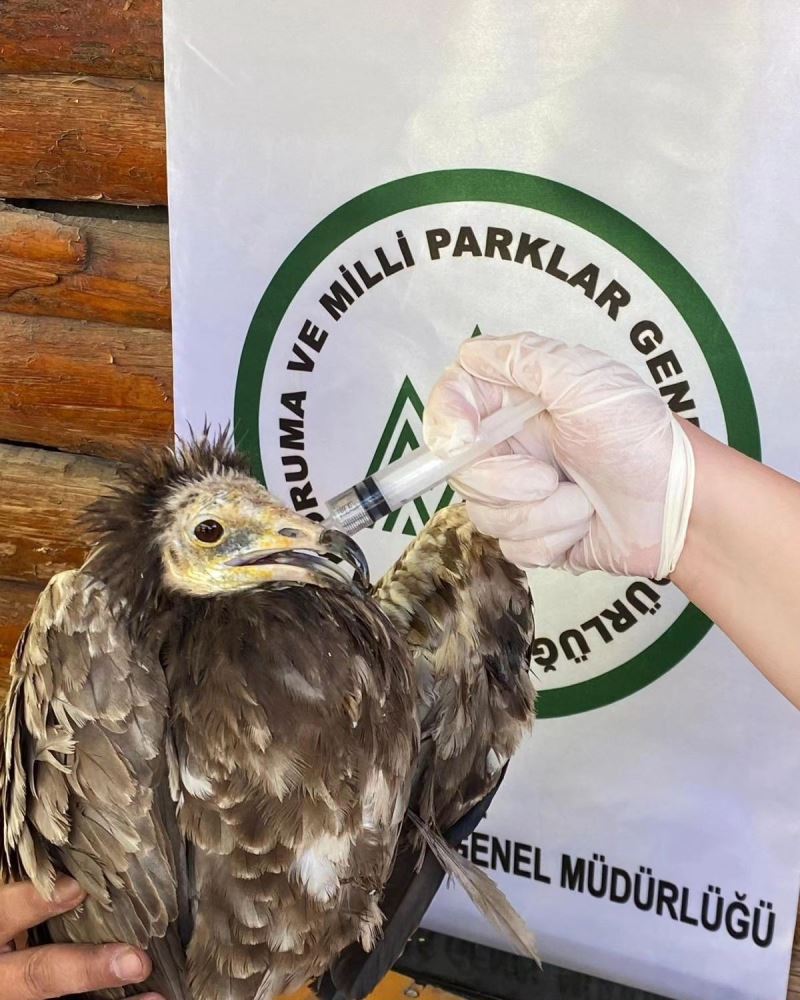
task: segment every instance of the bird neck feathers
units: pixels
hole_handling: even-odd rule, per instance
[[[84,516],[84,522],[95,543],[85,566],[89,573],[106,584],[112,598],[123,603],[128,609],[129,624],[135,636],[139,637],[151,627],[153,619],[168,610],[172,598],[165,592],[161,540],[170,499],[178,489],[212,475],[249,473],[247,458],[235,451],[228,431],[211,438],[207,427],[199,437],[179,442],[174,449],[157,449],[139,454],[118,468],[116,481],[111,491],[94,502]]]

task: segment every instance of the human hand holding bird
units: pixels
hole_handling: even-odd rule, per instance
[[[26,932],[46,920],[73,909],[85,899],[86,894],[75,880],[63,876],[56,883],[51,901],[44,899],[29,881],[0,886],[0,1000],[45,1000],[98,989],[111,988],[142,982],[150,974],[151,964],[147,954],[124,945],[51,945],[34,948],[25,947]],[[135,1000],[165,1000],[156,993],[138,994]]]

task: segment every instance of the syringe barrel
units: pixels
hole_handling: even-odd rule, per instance
[[[328,514],[324,524],[329,527],[335,527],[351,535],[370,526],[425,492],[444,482],[448,475],[448,464],[424,447],[401,458],[334,497],[327,502]]]
[[[493,447],[517,433],[527,421],[538,414],[544,408],[538,400],[532,398],[522,403],[496,412],[482,421],[477,438],[472,444],[447,458],[442,458],[423,447],[399,459],[336,496],[329,501],[326,525],[352,534],[370,526],[389,514],[444,482],[488,453]]]
[[[388,507],[388,512],[399,509],[411,500],[445,482],[450,473],[450,463],[434,454],[426,447],[422,447],[402,457],[383,469],[376,472],[372,478]]]
[[[328,514],[324,522],[326,527],[338,529],[350,535],[369,527],[391,512],[371,476],[327,501]]]

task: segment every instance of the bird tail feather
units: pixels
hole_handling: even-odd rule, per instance
[[[480,869],[461,855],[443,836],[409,810],[407,815],[419,833],[425,845],[434,855],[446,874],[460,884],[478,910],[524,954],[540,964],[534,935],[494,881]]]

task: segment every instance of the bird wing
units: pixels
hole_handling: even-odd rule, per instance
[[[140,655],[120,621],[124,609],[111,603],[104,587],[82,570],[56,574],[42,593],[11,661],[11,686],[0,731],[0,787],[3,831],[0,873],[5,879],[30,879],[41,893],[49,896],[57,872],[68,872],[89,894],[81,909],[47,923],[52,940],[99,943],[120,940],[149,950],[163,977],[157,980],[170,996],[183,997],[182,952],[175,923],[178,917],[179,838],[167,788],[164,746],[168,700],[166,684],[158,659]]]
[[[441,510],[376,587],[376,599],[411,648],[417,674],[422,735],[431,742],[431,750],[418,777],[412,803],[422,819],[444,832],[496,786],[503,769],[534,721],[535,692],[529,668],[534,628],[532,600],[525,573],[505,560],[496,541],[482,536],[467,518],[465,505],[459,504]]]
[[[455,847],[472,832],[484,816],[512,756],[534,720],[535,693],[529,668],[534,629],[532,600],[525,574],[502,557],[498,543],[481,535],[469,521],[464,505],[455,505],[440,511],[376,586],[375,598],[412,650],[416,670],[422,741],[410,806],[428,828],[442,833],[442,840]],[[417,929],[447,870],[464,881],[448,860],[446,849],[426,851],[421,859],[415,823],[408,821],[394,867],[380,902],[385,915],[382,939],[370,955],[354,945],[343,953],[320,986],[321,997],[358,999],[367,995],[399,957],[412,933]],[[521,941],[520,921],[508,906],[503,926],[530,953],[532,940]],[[487,878],[476,887],[475,902],[483,894],[503,908]],[[480,881],[482,873],[469,873]]]

